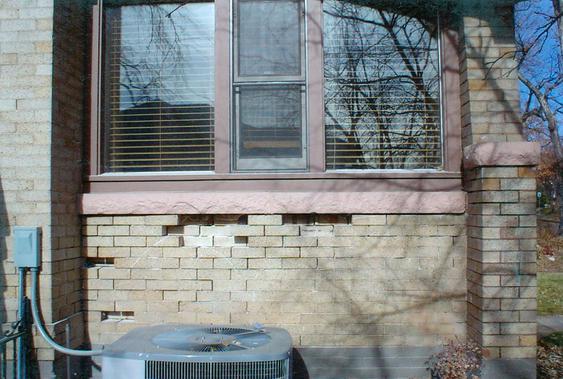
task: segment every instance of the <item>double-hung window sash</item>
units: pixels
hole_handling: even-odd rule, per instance
[[[233,87],[234,113],[232,151],[232,167],[233,171],[305,170],[307,166],[306,102],[304,5],[302,0],[235,0],[234,5],[234,21],[233,44],[234,55],[233,70]]]

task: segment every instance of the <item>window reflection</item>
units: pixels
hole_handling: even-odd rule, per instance
[[[214,81],[214,7],[212,3],[191,3],[118,7],[106,9],[105,106],[106,112],[104,126],[105,168],[107,172],[140,171],[196,171],[213,169]]]
[[[326,163],[328,169],[402,169],[439,168],[441,164],[440,90],[437,28],[435,23],[431,23],[366,6],[338,0],[325,0],[323,5],[324,17],[325,122],[326,136]]]

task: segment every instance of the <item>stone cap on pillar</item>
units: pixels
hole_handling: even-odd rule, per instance
[[[472,169],[478,167],[497,166],[534,166],[538,164],[540,159],[540,144],[536,142],[486,142],[470,145],[464,148],[464,169]]]

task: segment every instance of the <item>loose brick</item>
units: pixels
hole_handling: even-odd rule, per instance
[[[107,226],[103,225],[98,227],[98,234],[102,236],[128,236],[129,234],[129,226],[123,226],[125,225],[117,226],[118,225]]]
[[[299,257],[300,255],[300,249],[298,248],[266,248],[266,257],[269,258],[280,258]]]
[[[262,236],[264,235],[264,226],[258,225],[226,225],[222,226],[201,226],[200,232],[201,236]]]
[[[181,258],[180,261],[180,268],[184,269],[185,268],[207,269],[213,267],[213,259],[190,258],[189,258]]]
[[[334,236],[333,229],[333,225],[321,225],[323,226],[315,225],[302,225],[300,228],[300,235],[303,237],[313,237],[330,236]]]
[[[146,241],[147,245],[152,247],[156,246],[163,247],[163,246],[170,247],[178,247],[182,246],[183,242],[182,237],[173,235],[169,235],[160,237],[150,236],[146,237]]]
[[[247,267],[247,259],[231,258],[215,258],[214,263],[213,262],[214,268],[225,269],[246,269]]]
[[[130,228],[130,235],[135,236],[164,236],[166,231],[165,227],[158,225],[132,225]]]
[[[334,248],[328,247],[302,247],[300,250],[301,257],[308,258],[329,258],[334,257]]]
[[[317,267],[317,259],[315,258],[283,258],[282,261],[282,267],[285,268],[308,268],[313,269]]]
[[[85,246],[92,247],[107,247],[114,246],[114,241],[113,237],[106,237],[96,236],[94,237],[89,237],[83,242],[85,242]]]
[[[113,217],[107,216],[89,216],[84,219],[87,226],[88,225],[109,225],[113,224]]]
[[[144,280],[138,280],[129,279],[125,280],[115,280],[114,283],[114,288],[117,290],[144,290],[146,287],[146,281]]]
[[[265,236],[298,236],[300,231],[299,225],[269,225],[265,227]]]
[[[131,248],[129,247],[99,247],[97,256],[101,258],[108,258],[125,257],[129,257],[131,253]]]
[[[131,273],[129,269],[118,269],[107,267],[103,267],[98,270],[98,277],[101,279],[128,279],[131,277]]]
[[[282,237],[277,236],[259,237],[250,236],[249,238],[248,236],[248,246],[251,247],[280,247],[283,245],[282,240],[283,242]]]
[[[233,247],[232,250],[232,257],[235,258],[261,258],[265,257],[265,248],[259,248],[239,247]]]
[[[386,216],[384,215],[352,215],[352,225],[385,225],[386,223]]]
[[[289,236],[291,237],[283,237],[283,246],[286,247],[312,247],[317,246],[317,237],[293,237]],[[330,237],[322,237],[325,238],[332,238]]]
[[[136,246],[136,247],[147,246],[147,241],[146,237],[143,237],[137,236],[135,237],[114,237],[114,245],[117,246],[131,247]]]
[[[118,225],[145,225],[145,220],[144,216],[114,216],[113,219],[113,224]]]
[[[218,247],[202,248],[204,247],[197,249],[197,254],[198,258],[217,258],[230,257],[231,255],[231,250],[230,248]]]
[[[184,236],[183,239],[183,245],[189,247],[208,247],[213,246],[213,238],[212,236],[202,237],[188,236]]]
[[[281,260],[280,258],[270,258],[266,259],[248,259],[248,268],[251,269],[259,269],[276,268],[280,268],[282,267]]]
[[[145,216],[144,219],[144,224],[147,225],[179,225],[180,220],[178,215],[160,215],[156,216]]]
[[[282,225],[282,216],[280,215],[249,215],[248,218],[248,225]]]

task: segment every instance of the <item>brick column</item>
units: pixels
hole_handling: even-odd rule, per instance
[[[539,158],[539,146],[533,143],[521,142],[490,143],[467,146],[465,150],[465,186],[468,193],[468,245],[467,254],[468,308],[467,319],[468,335],[489,351],[491,358],[536,358],[536,220],[535,195],[536,185],[534,167]]]

